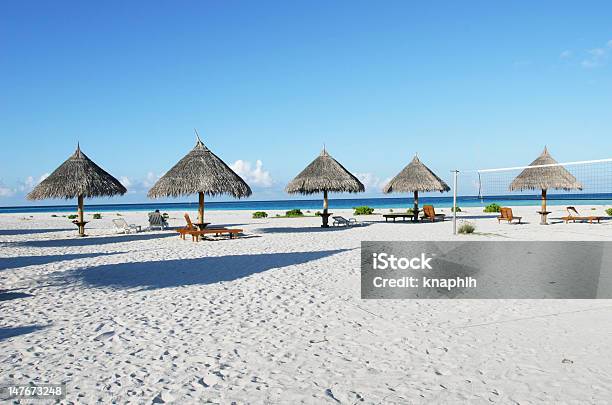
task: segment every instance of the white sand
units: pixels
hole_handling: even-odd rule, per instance
[[[369,226],[338,230],[321,230],[319,218],[253,220],[248,212],[207,211],[208,221],[243,228],[248,237],[232,240],[194,242],[180,240],[174,232],[149,232],[133,235],[114,235],[111,212],[89,224],[89,238],[75,238],[76,229],[64,218],[52,218],[49,213],[0,215],[0,356],[1,382],[25,383],[31,381],[68,384],[68,403],[228,403],[429,403],[433,402],[566,403],[607,403],[612,396],[612,300],[360,300],[359,246],[361,240],[612,240],[612,221],[592,225],[583,223],[540,226],[535,207],[518,207],[513,210],[530,223],[523,225],[498,224],[493,218],[470,219],[482,234],[451,236],[452,222],[428,224],[386,223],[378,216],[361,217]],[[145,225],[146,213],[132,212],[123,215],[129,222]],[[602,208],[580,207],[583,212],[605,215]],[[171,226],[182,225],[181,213],[172,213]],[[471,208],[461,216],[483,216],[479,209]],[[553,207],[552,219],[562,216],[561,207]],[[350,218],[351,212],[337,211]]]

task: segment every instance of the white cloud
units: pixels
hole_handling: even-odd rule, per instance
[[[129,188],[131,187],[133,183],[132,182],[129,177],[125,176],[121,176],[119,179],[120,182],[124,187]]]
[[[253,168],[250,161],[238,160],[229,166],[248,183],[251,183],[263,187],[270,187],[273,183],[272,177],[268,171],[264,170],[262,161],[257,159]]]
[[[565,59],[570,58],[572,55],[572,51],[570,50],[565,50],[560,54],[560,58]]]
[[[372,173],[356,173],[355,175],[364,185],[366,189],[366,192],[373,192],[371,191],[381,192],[383,187],[391,180],[391,178],[381,179],[377,176]]]
[[[38,179],[34,178],[33,176],[29,176],[25,179],[19,184],[18,189],[23,192],[29,192],[37,185],[49,176],[49,173],[44,173],[44,174],[38,177]]]
[[[595,48],[587,50],[587,58],[582,60],[581,65],[585,68],[593,68],[600,67],[605,65],[609,55],[610,48],[612,48],[612,40],[608,41],[605,48]]]
[[[146,188],[149,188],[153,186],[161,177],[161,175],[156,175],[156,174],[152,172],[148,172],[145,179],[142,182],[142,186]]]
[[[1,180],[0,183],[0,197],[10,197],[14,195],[15,194],[15,190],[5,186],[3,182]]]

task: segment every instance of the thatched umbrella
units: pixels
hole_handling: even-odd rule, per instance
[[[418,159],[416,154],[412,161],[398,174],[382,189],[384,193],[398,192],[405,193],[413,192],[414,200],[414,220],[418,220],[418,192],[428,192],[437,191],[442,192],[449,191],[450,187]]]
[[[332,157],[327,152],[324,148],[319,156],[313,161],[287,185],[286,192],[291,193],[298,193],[308,195],[323,192],[324,199],[323,204],[322,227],[329,227],[328,222],[328,192],[344,192],[355,193],[365,191],[365,187],[359,180]]]
[[[118,195],[122,195],[127,192],[126,188],[116,179],[93,162],[81,150],[78,144],[77,148],[73,155],[69,158],[52,173],[35,187],[26,197],[31,200],[58,198],[68,199],[77,198],[78,202],[78,220],[73,222],[79,227],[79,236],[85,236],[84,230],[86,222],[84,221],[83,200],[87,198]]]
[[[247,183],[226,164],[203,144],[198,135],[195,147],[153,185],[148,194],[149,198],[176,197],[194,194],[198,194],[199,198],[198,220],[202,227],[204,222],[204,195],[214,196],[223,194],[227,194],[237,198],[248,197],[253,193]]]
[[[547,189],[561,189],[567,191],[573,189],[582,190],[582,184],[566,169],[562,166],[558,164],[556,160],[552,158],[545,147],[541,155],[519,174],[512,182],[509,188],[510,191],[535,190],[541,190],[542,193],[541,224],[547,224]]]

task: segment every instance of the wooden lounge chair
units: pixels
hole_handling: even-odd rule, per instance
[[[354,218],[347,219],[341,216],[332,216],[333,220],[332,226],[339,226],[343,225],[349,227],[349,226],[358,225],[362,225]]]
[[[507,221],[508,223],[512,223],[513,220],[517,220],[520,225],[522,218],[523,217],[518,217],[513,215],[512,209],[508,207],[501,207],[500,210],[500,216],[497,217],[499,223],[503,220]]]
[[[125,219],[121,218],[117,218],[112,220],[113,223],[118,232],[119,234],[119,232],[127,234],[133,232],[137,233],[141,231],[141,226],[139,225],[132,224],[128,224]]]
[[[561,218],[567,223],[570,221],[576,222],[577,220],[580,221],[587,221],[592,224],[594,220],[598,222],[599,224],[602,217],[598,216],[581,216],[578,212],[576,208],[572,206],[567,206],[566,209],[568,213],[568,215]]]
[[[192,236],[192,241],[199,242],[200,238],[204,236],[209,234],[213,234],[216,236],[227,234],[231,240],[235,235],[243,232],[243,229],[214,228],[207,228],[209,229],[198,230],[192,231],[188,233]]]
[[[388,222],[388,219],[393,219],[393,222],[395,222],[397,217],[398,218],[402,218],[404,222],[407,218],[411,219],[415,216],[413,214],[405,213],[390,213],[388,214],[383,214],[384,219],[385,217],[385,222]]]
[[[188,214],[186,213],[185,212],[184,217],[187,223],[186,227],[177,229],[176,231],[178,232],[180,237],[185,240],[186,235],[191,233],[197,231],[197,229],[193,224]]]
[[[436,214],[435,211],[434,207],[431,205],[426,205],[424,206],[423,207],[423,213],[421,219],[422,220],[424,220],[434,222],[438,220],[444,221],[445,217],[445,214]]]

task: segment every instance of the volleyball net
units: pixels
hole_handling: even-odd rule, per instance
[[[505,200],[514,199],[520,200],[541,199],[541,193],[540,189],[533,189],[513,190],[511,186],[519,175],[524,179],[535,181],[546,174],[555,173],[560,177],[566,177],[566,182],[571,182],[572,176],[575,181],[573,187],[566,189],[548,189],[547,194],[549,200],[562,199],[573,199],[595,200],[612,199],[612,158],[594,160],[560,163],[541,165],[458,171],[458,187],[457,194],[463,198],[471,197],[485,201],[503,197]],[[569,172],[570,178],[564,175]]]

